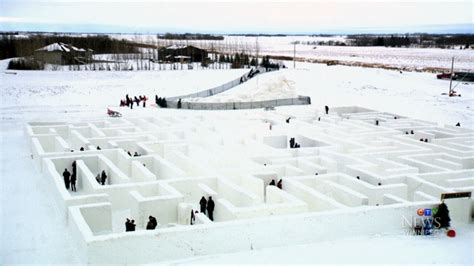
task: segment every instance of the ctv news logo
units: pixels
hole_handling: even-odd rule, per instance
[[[421,208],[416,210],[416,214],[409,217],[402,216],[402,227],[406,229],[407,234],[412,235],[431,235],[439,231],[434,229],[439,229],[441,225],[439,217],[435,217],[438,211],[438,208]]]

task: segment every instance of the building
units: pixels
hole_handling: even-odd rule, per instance
[[[35,50],[34,55],[35,60],[45,63],[52,64],[62,65],[77,64],[83,64],[91,62],[92,58],[93,50],[89,49],[78,48],[69,44],[65,44],[60,42],[57,42]]]
[[[160,61],[171,62],[202,62],[203,60],[208,58],[208,54],[206,50],[194,46],[178,45],[171,45],[173,46],[163,47],[159,49],[158,53]]]

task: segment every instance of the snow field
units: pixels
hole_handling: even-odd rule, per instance
[[[322,234],[332,224],[305,238],[268,240],[268,235],[280,235],[294,229],[281,227],[280,221],[288,219],[295,223],[305,219],[325,220],[326,212],[345,213],[351,209],[355,213],[367,213],[367,220],[378,220],[378,209],[402,206],[401,211],[411,216],[416,205],[427,207],[436,202],[443,191],[472,190],[472,85],[460,84],[456,89],[464,96],[458,99],[441,96],[449,84],[429,74],[297,63],[297,70],[286,70],[263,75],[223,94],[210,97],[206,101],[230,101],[254,92],[254,100],[263,97],[280,97],[289,88],[299,94],[312,96],[313,107],[278,107],[276,111],[233,111],[219,112],[158,109],[154,108],[117,108],[118,100],[126,95],[175,96],[207,89],[238,77],[248,70],[222,71],[124,72],[53,72],[17,71],[16,75],[2,73],[1,91],[2,95],[1,120],[2,165],[2,263],[62,263],[100,261],[101,250],[113,247],[113,254],[128,253],[120,248],[124,241],[133,245],[128,252],[147,242],[151,246],[174,243],[168,251],[152,250],[142,257],[143,261],[153,262],[209,254],[197,247],[216,244],[195,241],[207,234],[216,234],[215,239],[230,232],[227,226],[234,225],[234,241],[216,251],[222,253],[256,249],[244,255],[255,263],[273,251],[261,248],[305,243],[303,250],[325,246],[328,242],[309,244],[332,236]],[[410,254],[405,261],[425,263],[405,247],[423,240],[401,239],[400,217],[390,210],[385,218],[391,226],[371,231],[356,231],[355,239],[379,245],[385,239],[403,254]],[[221,199],[216,223],[209,223],[207,217],[200,215],[195,228],[186,227],[189,204],[179,205],[184,201],[196,204],[195,198],[204,192]],[[73,158],[80,160],[81,178],[77,195],[69,193],[58,178],[62,166],[68,167]],[[450,252],[432,257],[441,262],[470,263],[468,249],[455,248],[444,239],[437,238],[427,246],[437,250],[439,240]],[[171,204],[160,218],[160,229],[155,232],[143,232],[143,223],[150,212],[162,213],[150,206]],[[91,174],[100,167],[111,172],[111,184],[104,188],[91,181]],[[124,219],[133,215],[140,222],[139,231],[130,234],[122,232]],[[449,207],[455,217],[455,228],[462,228],[464,202]],[[338,247],[333,250],[349,252],[345,235],[327,239]],[[285,185],[283,191],[265,187],[272,177],[282,177]],[[123,112],[124,119],[104,119],[106,106]],[[30,124],[27,144],[19,131],[25,121],[43,121],[47,124]],[[297,150],[287,148],[288,137],[296,137],[302,148]],[[128,158],[124,149],[141,151],[142,157]],[[210,259],[227,263],[234,255],[223,255]],[[463,247],[473,246],[470,238],[459,238]],[[331,115],[326,117],[320,110],[325,105],[331,106]],[[288,255],[297,254],[302,261],[312,256],[302,256],[291,246]],[[248,221],[256,221],[252,229],[242,233]],[[245,238],[256,234],[264,231],[266,238]],[[79,145],[85,145],[87,151],[78,155]],[[353,181],[356,174],[365,176],[363,181]],[[381,230],[392,236],[374,237]],[[355,156],[358,160],[346,159],[341,153]],[[284,120],[290,116],[295,118],[287,126]],[[105,147],[101,152],[94,150],[96,144]],[[361,165],[345,167],[350,162],[361,162]],[[419,142],[419,138],[429,138],[429,144]],[[272,227],[263,226],[271,220],[276,219]],[[383,258],[376,256],[371,261],[384,262]],[[373,112],[365,108],[382,110],[390,113]],[[275,262],[285,261],[282,256],[275,256]],[[380,128],[374,128],[375,119],[380,120]],[[42,169],[40,173],[33,168],[33,162]],[[209,256],[195,262],[208,263]],[[334,108],[357,105],[364,108]],[[362,258],[355,256],[355,261],[368,262]],[[457,122],[461,122],[461,128],[451,127]],[[83,246],[90,241],[92,251]],[[329,258],[322,256],[321,262],[330,262]],[[313,176],[315,171],[321,171],[317,179]],[[403,134],[412,128],[415,134]],[[105,219],[93,220],[99,214]],[[44,221],[32,226],[31,221]],[[267,133],[271,122],[273,132]],[[397,113],[402,119],[392,119]],[[40,163],[43,157],[50,163]],[[379,189],[377,180],[384,185]],[[469,224],[466,231],[473,231]]]

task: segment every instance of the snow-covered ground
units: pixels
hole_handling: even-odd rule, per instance
[[[382,235],[324,241],[306,245],[299,245],[241,252],[221,255],[199,257],[177,261],[171,261],[170,264],[197,264],[206,265],[227,262],[234,264],[283,264],[287,265],[302,264],[318,265],[323,264],[372,264],[376,265],[387,264],[411,264],[472,265],[474,261],[474,226],[458,228],[459,237],[447,239],[445,235],[427,236]]]
[[[124,99],[126,93],[131,96],[146,95],[154,98],[155,94],[161,96],[174,96],[196,92],[217,86],[239,77],[249,70],[239,69],[231,70],[201,70],[179,71],[140,71],[136,72],[98,71],[13,71],[17,74],[8,74],[2,73],[2,82],[0,86],[2,94],[2,105],[3,109],[7,108],[31,106],[73,106],[77,105],[94,106],[118,105],[120,99]]]
[[[428,73],[406,72],[378,69],[348,67],[344,66],[327,66],[322,64],[302,63],[297,63],[297,69],[286,69],[258,76],[235,89],[208,98],[190,99],[190,101],[214,102],[253,101],[288,98],[298,95],[311,96],[312,104],[321,107],[327,105],[331,106],[352,105],[363,106],[371,109],[382,110],[430,121],[453,125],[459,122],[464,126],[473,128],[474,83],[455,83],[456,89],[462,97],[449,97],[441,94],[447,92],[449,88],[449,81],[436,79],[435,75]]]
[[[238,77],[248,70],[157,71],[109,72],[15,71],[15,75],[5,73],[3,68],[1,74],[0,90],[2,98],[0,110],[1,184],[1,245],[0,264],[23,263],[78,263],[74,244],[68,233],[67,226],[59,220],[56,204],[40,174],[35,169],[23,133],[22,122],[34,120],[65,120],[93,116],[105,115],[105,107],[112,106],[126,115],[160,115],[160,109],[151,108],[131,110],[117,107],[119,101],[127,93],[131,95],[147,95],[150,99],[156,94],[163,96],[175,96],[207,89]],[[260,76],[224,94],[211,97],[205,101],[254,100],[292,95],[309,95],[315,107],[330,106],[355,105],[453,125],[459,121],[463,127],[473,128],[473,84],[460,84],[456,89],[463,97],[449,98],[440,94],[448,90],[449,81],[436,80],[435,75],[423,73],[402,73],[386,70],[298,63],[296,70],[289,69]],[[208,257],[178,262],[207,264],[228,262],[237,263],[399,263],[460,263],[472,265],[473,261],[472,253],[474,236],[472,226],[460,228],[458,237],[453,239],[442,237],[412,237],[396,235],[337,240],[302,246],[284,247]],[[300,107],[284,107],[296,113]],[[396,250],[387,255],[386,250]],[[172,113],[182,110],[166,110]]]
[[[427,68],[443,68],[447,70],[451,68],[451,58],[455,57],[455,69],[474,71],[474,50],[447,49],[433,48],[405,48],[338,46],[330,46],[308,45],[308,43],[323,41],[332,41],[345,42],[345,36],[339,36],[324,37],[316,36],[277,36],[267,37],[225,36],[224,40],[220,41],[173,41],[181,44],[193,44],[208,49],[212,49],[226,52],[245,51],[255,54],[257,41],[260,55],[267,55],[286,56],[293,57],[294,53],[294,47],[293,43],[299,43],[296,47],[296,57],[304,59],[327,60],[339,60],[348,63],[357,63],[380,64],[387,66],[417,70],[421,70]],[[123,38],[134,41],[138,41],[153,44],[157,42],[156,37],[149,35],[115,35],[114,37],[119,39]],[[159,40],[159,45],[168,45],[173,42],[168,40]]]

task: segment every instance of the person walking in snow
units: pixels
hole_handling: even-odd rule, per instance
[[[191,211],[190,225],[193,225],[195,221],[195,216],[194,211],[192,208]]]
[[[137,98],[137,96],[134,96],[134,97],[137,107],[139,107],[140,99]]]
[[[107,177],[105,170],[103,170],[101,174],[101,184],[104,185],[105,185],[105,184]]]
[[[211,221],[213,221],[213,213],[215,205],[214,201],[213,201],[211,196],[209,196],[209,198],[207,206],[208,216]]]
[[[282,179],[280,179],[277,184],[277,187],[280,189],[282,189]]]
[[[69,190],[70,184],[70,180],[71,174],[66,168],[63,173],[63,176],[66,188],[67,189]]]
[[[75,174],[77,173],[77,168],[76,161],[73,161],[72,166],[72,173]]]
[[[181,98],[180,97],[177,103],[177,109],[180,109],[182,106]]]
[[[295,146],[295,138],[290,138],[289,145],[290,143],[290,148],[294,148]]]
[[[129,106],[131,101],[131,100],[128,94],[126,94],[126,105]]]
[[[199,202],[200,206],[200,212],[205,214],[206,213],[207,201],[204,196],[203,196]]]
[[[130,221],[127,217],[126,219],[125,226],[125,230],[126,232],[131,231],[130,228]]]
[[[75,172],[73,170],[73,172],[71,176],[70,182],[71,186],[71,190],[75,192],[76,192],[76,186],[77,176]]]
[[[275,186],[276,184],[275,180],[273,178],[269,184],[271,186]]]
[[[143,108],[145,108],[146,107],[146,103],[147,99],[145,95],[143,97]]]
[[[326,104],[325,109],[326,114],[328,114],[329,110],[329,108]]]

